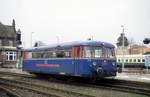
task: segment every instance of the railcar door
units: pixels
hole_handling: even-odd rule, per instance
[[[77,76],[79,75],[79,58],[80,48],[78,47],[73,47],[72,50],[72,63],[74,66],[74,75]]]

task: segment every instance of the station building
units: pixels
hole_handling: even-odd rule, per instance
[[[20,57],[19,57],[21,53],[19,51],[20,47],[19,49],[19,45],[21,44],[21,32],[19,28],[16,32],[15,24],[15,20],[13,20],[12,23],[12,25],[5,25],[0,22],[0,67],[7,68],[13,68],[17,67],[18,61]]]

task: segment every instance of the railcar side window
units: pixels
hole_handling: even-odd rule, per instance
[[[63,52],[59,51],[56,52],[56,57],[59,58],[63,57]],[[54,54],[55,56],[55,53]]]
[[[44,57],[42,58],[55,58],[56,57],[56,53],[53,51],[54,52],[50,51],[45,51],[44,53]]]
[[[71,50],[54,50],[56,51],[52,50],[53,51],[50,50],[48,51],[41,51],[33,52],[29,52],[32,54],[32,58],[67,58],[71,57],[72,53]]]
[[[71,51],[67,51],[65,52],[64,53],[64,57],[68,57],[66,58],[71,57],[72,54]]]
[[[102,49],[99,47],[95,47],[94,50],[94,56],[95,58],[100,57],[102,57]]]
[[[92,51],[91,47],[84,47],[84,57],[88,58],[92,57]]]
[[[83,52],[84,57],[89,58],[98,58],[102,57],[103,53],[102,48],[100,47],[84,47],[84,54]]]
[[[71,58],[72,56],[72,49],[70,48],[66,48],[68,49],[64,49],[63,53],[64,51],[64,57],[67,58]]]
[[[102,55],[102,50],[95,50],[95,57],[101,57]]]
[[[32,58],[33,56],[32,57],[32,52],[30,52],[27,54],[27,58]]]
[[[52,54],[50,58],[55,58],[56,56],[56,52],[53,51],[51,54]]]
[[[36,52],[32,52],[32,58],[37,58],[37,56]]]
[[[40,52],[31,52],[32,54],[32,58],[43,58],[44,57],[44,53]]]

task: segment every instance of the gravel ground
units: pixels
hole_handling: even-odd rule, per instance
[[[0,90],[0,97],[10,97],[12,96],[8,95],[9,94],[5,91],[1,89]]]
[[[100,97],[111,97],[109,96],[114,97],[147,97],[149,96],[138,95],[140,94],[129,93],[117,91],[115,91],[111,89],[98,88],[90,87],[79,86],[73,85],[68,84],[70,83],[66,84],[58,83],[46,81],[36,80],[31,79],[33,80],[28,79],[24,78],[26,79],[21,79],[32,83],[39,83],[44,86],[51,87],[53,87],[69,91],[77,92],[81,93],[95,95],[93,96]]]
[[[116,77],[114,78],[117,79],[126,80],[137,81],[150,83],[150,72],[149,74],[145,74],[133,73],[126,73],[122,72],[124,73],[118,73]],[[27,74],[28,76],[29,73],[25,71],[22,71],[22,69],[18,69],[14,68],[13,69],[5,68],[0,68],[0,71],[3,72],[9,72],[23,74]]]
[[[21,97],[55,97],[53,96],[45,95],[36,93],[36,92],[31,91],[23,89],[13,87],[2,85],[2,87],[6,88],[10,90],[12,90],[10,91],[20,96]],[[5,92],[1,91],[3,92],[0,91],[0,97],[11,97],[13,96],[8,96]]]
[[[17,93],[22,97],[53,97],[51,96],[45,95],[36,93],[28,90],[14,89],[13,91]]]
[[[111,89],[96,88],[86,87],[78,86],[66,84],[60,84],[58,83],[45,81],[37,80],[23,79],[24,80],[28,82],[35,83],[37,82],[41,84],[41,85],[45,85],[49,87],[53,87],[57,88],[62,89],[73,91],[76,91],[81,92],[87,94],[95,95],[97,97],[148,97],[150,96],[145,96],[132,93],[121,92],[119,91],[115,91]],[[25,91],[25,93],[27,92],[27,94],[32,94],[28,96],[24,96],[27,97],[45,97],[43,96],[39,95],[39,96],[35,94],[37,96],[32,96],[35,95],[31,93],[33,92],[29,93],[31,92],[29,91]],[[120,74],[119,77],[121,79],[127,79],[127,77],[128,79],[127,75],[123,73],[124,74]],[[132,80],[134,76],[134,80],[135,80],[140,77],[138,76],[140,75],[136,76],[128,75],[129,76],[132,76]],[[148,76],[149,78],[149,74],[147,75],[146,76],[146,77]],[[15,70],[11,71],[14,72],[15,72]],[[131,78],[129,77],[129,78],[130,80]],[[17,69],[16,71],[18,72]],[[141,75],[144,76],[145,76],[145,75]],[[21,72],[20,70],[19,72]],[[143,78],[142,80],[144,80]],[[48,96],[44,96],[46,97]]]

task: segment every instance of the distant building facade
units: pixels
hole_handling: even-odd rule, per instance
[[[116,48],[116,55],[131,55],[144,54],[150,54],[150,48],[143,45],[134,45],[131,47],[125,47],[124,49],[121,47]]]
[[[20,55],[19,50],[19,48],[18,48],[21,43],[21,32],[20,30],[16,31],[15,24],[15,20],[13,20],[12,25],[5,25],[1,23],[0,24],[0,67],[5,67],[12,68],[16,67],[17,62]]]
[[[137,45],[133,46],[133,47],[129,49],[129,53],[132,54],[144,54],[149,53],[150,55],[150,48],[142,45]]]
[[[124,55],[122,54],[126,55],[129,55],[129,52],[128,47],[124,47],[124,49],[121,47],[119,47],[115,49],[116,56],[117,55]]]

